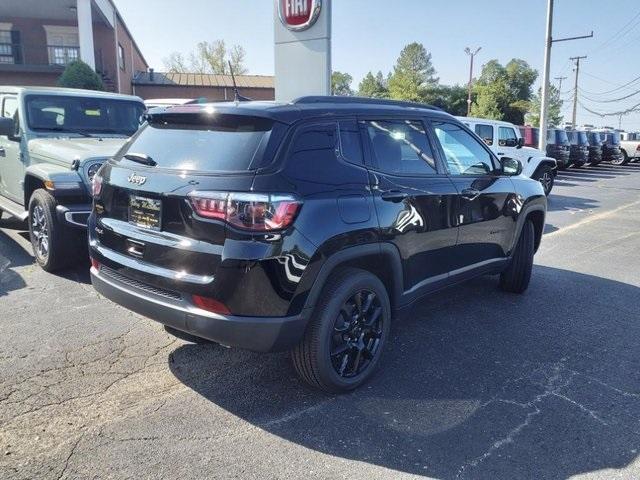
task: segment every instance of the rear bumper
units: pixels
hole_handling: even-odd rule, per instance
[[[123,282],[101,270],[91,267],[91,278],[94,288],[102,295],[120,305],[163,324],[184,332],[222,344],[262,352],[280,351],[290,349],[302,339],[307,323],[307,309],[298,315],[289,317],[248,317],[214,314],[198,308],[178,296],[173,298],[165,297],[159,294],[145,290],[142,284]]]

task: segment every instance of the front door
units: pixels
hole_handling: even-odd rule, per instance
[[[519,205],[512,181],[509,177],[503,176],[495,158],[485,145],[461,126],[443,121],[434,121],[433,125],[451,180],[455,185],[459,194],[455,207],[455,217],[459,230],[455,259],[457,264],[453,270],[466,270],[506,258],[516,228],[515,215]]]
[[[403,265],[403,290],[409,294],[423,293],[426,287],[447,280],[452,254],[457,238],[457,229],[453,224],[453,207],[457,193],[454,185],[446,175],[443,166],[438,163],[424,123],[421,119],[368,119],[361,122],[367,154],[370,179],[382,240],[393,243],[398,249]]]
[[[4,196],[14,201],[21,203],[23,202],[23,184],[25,168],[20,151],[21,144],[19,139],[6,136],[0,136],[0,193]],[[18,99],[14,96],[3,96],[0,103],[2,117],[9,118],[13,118],[19,125],[18,106]],[[19,127],[16,125],[16,133],[19,134]]]

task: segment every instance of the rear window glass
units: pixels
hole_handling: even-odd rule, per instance
[[[217,114],[215,119],[203,121],[201,116],[181,114],[172,115],[171,122],[154,120],[142,129],[132,140],[130,146],[125,153],[134,153],[147,155],[155,161],[157,167],[180,170],[224,172],[252,170],[262,165],[262,157],[275,123],[269,119],[240,115]],[[120,157],[121,161],[131,161]]]

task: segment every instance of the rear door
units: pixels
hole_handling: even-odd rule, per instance
[[[418,118],[374,118],[360,119],[375,206],[379,221],[382,240],[393,243],[398,249],[403,263],[404,291],[419,292],[422,288],[446,278],[451,267],[452,249],[456,246],[457,230],[453,224],[452,209],[457,191],[434,153],[433,141],[427,132],[426,121]]]
[[[451,181],[455,184],[458,194],[457,200],[454,205],[454,215],[459,231],[456,249],[454,270],[465,271],[506,257],[515,231],[514,208],[517,208],[518,202],[511,179],[501,175],[497,161],[488,148],[459,124],[445,121],[434,121],[432,124],[440,153],[445,162]]]

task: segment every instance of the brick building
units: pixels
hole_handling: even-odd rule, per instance
[[[136,72],[148,70],[148,65],[112,0],[0,0],[0,85],[26,85],[53,86],[68,63],[79,58],[97,71],[101,76],[107,90],[128,94],[133,92],[132,80]]]
[[[234,96],[232,79],[230,75],[173,73],[169,72],[163,73],[150,70],[146,72],[138,72],[133,79],[133,87],[135,94],[145,99],[164,98],[182,98],[193,99],[202,97],[212,100],[232,100]],[[236,83],[240,94],[254,100],[274,100],[274,77],[258,75],[236,75]]]

